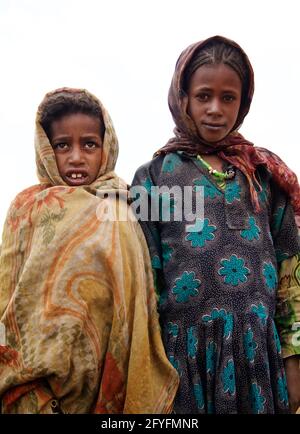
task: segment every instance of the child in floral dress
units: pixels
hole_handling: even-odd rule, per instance
[[[133,186],[143,187],[147,194],[138,196],[140,207],[136,209],[149,246],[160,299],[159,308],[163,339],[169,359],[180,375],[180,384],[174,407],[175,413],[280,413],[295,412],[300,402],[300,377],[299,364],[300,344],[297,334],[300,319],[299,256],[300,249],[295,216],[300,210],[299,186],[295,175],[276,155],[265,149],[256,147],[237,132],[250,108],[254,87],[253,71],[247,56],[238,44],[223,37],[216,36],[189,46],[178,59],[169,93],[169,106],[176,125],[174,137],[156,153],[152,160],[138,169],[133,180]],[[203,212],[194,213],[194,222],[184,212],[188,198],[183,196],[184,200],[174,193],[179,186],[182,193],[186,187],[191,187],[191,210],[196,208],[197,195],[203,199]],[[149,208],[149,218],[141,218],[139,212],[146,203]],[[151,217],[155,202],[159,207],[158,218]],[[174,191],[169,194],[156,188],[163,187]],[[170,219],[163,217],[165,211],[169,211]]]

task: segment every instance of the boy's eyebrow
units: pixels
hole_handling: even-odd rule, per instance
[[[59,140],[72,138],[72,136],[70,135],[64,134],[63,134],[53,137],[53,140]],[[85,133],[87,134],[83,134],[80,136],[85,138],[89,137],[93,137],[96,138],[98,137],[97,134],[91,133]]]
[[[97,137],[97,134],[91,133],[85,133],[87,134],[82,134],[82,137]]]
[[[54,140],[58,140],[70,138],[72,136],[70,136],[66,134],[62,135],[64,134],[62,134],[57,136],[52,136],[53,141]]]

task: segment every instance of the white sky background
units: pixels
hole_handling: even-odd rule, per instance
[[[300,79],[300,32],[299,28],[300,0],[265,0],[256,2],[241,0],[65,0],[0,0],[0,84],[1,88],[0,119],[1,160],[0,181],[0,232],[10,203],[18,192],[36,183],[33,137],[36,108],[46,92],[62,86],[84,87],[100,98],[112,117],[119,140],[120,149],[116,172],[130,184],[137,167],[151,159],[153,153],[171,137],[174,125],[167,105],[167,95],[176,60],[183,49],[193,42],[218,34],[234,39],[244,48],[254,68],[256,88],[252,107],[240,131],[257,145],[267,147],[279,155],[299,176]]]

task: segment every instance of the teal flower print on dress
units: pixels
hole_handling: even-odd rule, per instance
[[[276,211],[273,215],[271,226],[271,227],[273,231],[278,231],[280,228],[282,223],[284,211],[284,207],[278,207]]]
[[[142,185],[147,191],[150,196],[152,193],[151,187],[153,187],[153,184],[150,178],[146,178],[144,182],[143,181]]]
[[[256,186],[255,188],[258,194],[259,201],[263,203],[268,201],[268,185],[266,181],[260,181],[261,190],[259,190]]]
[[[258,240],[260,237],[260,235],[259,235],[261,231],[259,227],[257,225],[254,217],[249,217],[248,222],[249,228],[241,231],[240,233],[242,238],[246,239],[249,241]]]
[[[232,332],[233,328],[233,315],[230,313],[225,316],[224,332],[223,337],[227,339],[229,338]]]
[[[225,319],[227,313],[225,309],[221,309],[213,308],[209,315],[203,315],[202,320],[205,322],[210,322],[216,319],[220,318]]]
[[[244,350],[247,358],[249,362],[253,362],[255,357],[255,352],[258,346],[256,342],[254,340],[254,335],[250,327],[247,331],[244,335],[243,340]]]
[[[191,246],[194,247],[204,247],[207,241],[213,240],[215,236],[212,232],[216,231],[216,226],[212,225],[209,225],[209,219],[205,217],[204,221],[201,219],[196,219],[196,221],[195,225],[191,226],[191,232],[187,235],[185,239],[188,241],[191,241]]]
[[[197,407],[200,411],[200,409],[204,409],[204,398],[203,389],[201,384],[198,383],[193,385],[195,399],[196,399]]]
[[[176,337],[178,336],[179,328],[178,324],[171,322],[169,322],[167,326],[168,330],[168,333],[173,336],[171,337]]]
[[[235,371],[234,364],[232,359],[230,359],[224,369],[221,375],[223,386],[224,393],[228,393],[231,396],[235,394],[236,387],[235,382]]]
[[[160,260],[159,256],[155,255],[155,257],[154,255],[151,261],[151,264],[153,269],[162,269],[161,261]]]
[[[279,354],[281,353],[281,345],[279,337],[276,326],[274,321],[272,321],[273,332],[273,336],[275,343],[276,349]]]
[[[162,167],[162,172],[165,173],[171,173],[174,171],[176,167],[180,166],[182,163],[181,158],[175,153],[168,153],[164,159]]]
[[[176,358],[172,355],[171,355],[168,357],[170,362],[172,365],[177,371],[180,377],[181,373],[182,374],[180,366],[180,363],[178,359],[174,359]]]
[[[216,368],[217,347],[214,342],[209,342],[209,343],[206,348],[206,370],[208,374],[213,375],[215,374]]]
[[[215,308],[211,311],[210,315],[203,315],[202,317],[202,321],[205,322],[210,322],[215,320],[221,317],[224,321],[224,330],[223,337],[227,339],[228,339],[233,329],[233,317],[232,313],[227,313],[225,309],[219,309]]]
[[[254,305],[252,305],[251,311],[256,314],[259,318],[262,324],[265,325],[266,325],[266,321],[268,317],[267,308],[261,303],[260,302],[258,306]]]
[[[187,344],[188,356],[192,358],[195,358],[196,356],[198,345],[198,339],[194,336],[195,327],[189,327],[187,331]]]
[[[252,411],[254,414],[258,414],[263,412],[266,399],[261,393],[261,387],[256,384],[257,383],[251,383],[250,394]]]
[[[233,181],[226,184],[225,193],[225,198],[226,202],[230,204],[234,202],[236,200],[240,200],[241,192],[241,187],[237,181]]]
[[[160,306],[165,303],[168,297],[168,293],[167,290],[163,290],[159,296],[159,300],[158,302]]]
[[[270,290],[274,290],[277,288],[278,280],[277,272],[273,264],[271,263],[264,263],[263,272],[267,286]]]
[[[204,187],[204,197],[213,199],[218,196],[220,196],[222,195],[222,191],[221,193],[205,176],[201,176],[203,177],[198,180],[194,181],[194,191],[200,191],[200,188],[198,187]]]
[[[168,243],[162,242],[161,244],[162,248],[162,252],[163,262],[164,265],[170,261],[173,253],[174,249],[167,244]]]
[[[288,406],[289,403],[288,394],[287,384],[285,372],[278,377],[277,383],[279,398],[280,402],[284,404],[286,406]]]
[[[231,255],[230,259],[222,259],[220,263],[223,266],[219,269],[218,274],[224,276],[224,282],[234,286],[238,286],[240,282],[244,283],[248,280],[246,276],[250,274],[250,270],[244,266],[246,261],[242,258],[239,258],[235,255]]]
[[[160,220],[165,221],[169,221],[170,217],[175,211],[176,204],[175,201],[174,197],[168,192],[164,192],[159,195],[159,216]]]
[[[210,414],[214,414],[215,412],[215,407],[213,402],[212,401],[208,401],[207,406],[207,413]]]
[[[189,301],[189,298],[197,296],[199,292],[198,289],[201,283],[200,279],[195,279],[195,272],[189,272],[185,271],[180,278],[175,279],[175,285],[172,289],[172,293],[176,295],[175,299],[178,302],[185,302]]]
[[[288,259],[289,256],[288,253],[284,253],[283,251],[279,249],[275,249],[276,259],[278,263],[282,262],[283,260]]]

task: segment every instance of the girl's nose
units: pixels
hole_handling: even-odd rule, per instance
[[[218,98],[213,98],[210,102],[210,103],[207,108],[207,113],[211,115],[221,115],[222,113],[222,109],[221,104]]]

